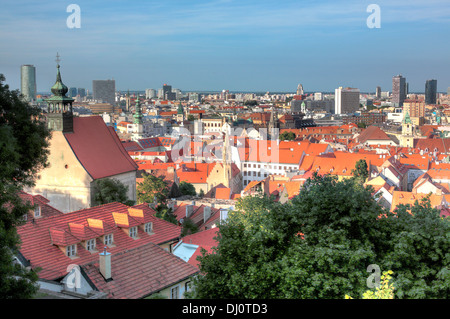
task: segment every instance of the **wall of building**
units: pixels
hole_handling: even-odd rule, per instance
[[[50,200],[50,205],[65,213],[89,207],[91,200],[91,190],[90,190],[92,179],[80,163],[70,147],[62,132],[58,131],[53,131],[49,146],[50,152],[48,159],[49,166],[38,173],[38,177],[36,181],[35,187],[24,190],[34,195],[39,194]]]

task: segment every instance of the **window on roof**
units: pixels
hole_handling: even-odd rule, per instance
[[[113,241],[113,234],[108,234],[104,236],[104,244],[107,245],[112,245]]]
[[[36,206],[34,209],[34,216],[36,217],[40,217],[41,215],[41,208],[40,206]]]
[[[129,229],[129,236],[133,238],[136,238],[137,236],[137,227],[135,226],[130,228]]]
[[[95,239],[91,239],[87,241],[86,242],[86,249],[89,251],[94,251],[96,247],[96,241]]]
[[[153,231],[153,226],[152,222],[148,222],[150,223],[146,223],[144,226],[144,231],[149,234],[151,234]]]
[[[68,257],[72,257],[76,256],[76,245],[68,245],[70,246],[66,246],[66,254]]]

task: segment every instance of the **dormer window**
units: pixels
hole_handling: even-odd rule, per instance
[[[76,245],[75,243],[74,245],[72,245],[66,246],[66,255],[69,257],[75,257],[77,252]]]
[[[129,236],[132,238],[137,238],[137,228],[136,226],[134,227],[129,228]]]
[[[34,217],[40,217],[41,215],[41,208],[40,206],[36,206],[34,209]]]
[[[149,234],[153,233],[153,226],[152,222],[148,222],[150,223],[146,223],[144,226],[144,231]]]
[[[113,244],[113,234],[108,234],[104,236],[104,240],[103,241],[105,245],[109,245],[108,246]]]
[[[86,249],[89,251],[94,251],[96,247],[96,241],[95,239],[91,239],[86,241]]]

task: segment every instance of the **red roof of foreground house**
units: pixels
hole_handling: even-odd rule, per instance
[[[38,219],[34,222],[18,227],[18,233],[22,242],[20,251],[24,257],[30,261],[32,268],[41,267],[39,274],[41,279],[55,280],[67,274],[67,266],[74,263],[81,265],[98,260],[98,254],[86,250],[82,241],[88,239],[96,239],[96,249],[101,251],[104,245],[100,237],[106,234],[113,234],[113,246],[108,248],[109,253],[116,254],[150,243],[161,244],[177,240],[182,229],[178,226],[153,216],[154,212],[151,208],[141,205],[134,208],[118,203],[108,204],[47,218]],[[145,233],[142,228],[138,226],[138,238],[134,239],[128,236],[123,228],[141,225],[149,222],[153,222],[153,234]],[[77,258],[73,259],[67,256],[60,248],[72,244],[77,244]]]
[[[20,198],[21,197],[24,202],[29,202],[31,206],[32,205],[36,205],[40,207],[40,217],[36,217],[34,214],[34,211],[29,211],[27,215],[27,222],[31,222],[33,219],[40,218],[62,215],[63,213],[55,208],[49,205],[48,206],[49,200],[44,197],[40,195],[33,195],[26,193],[22,191],[19,194]]]
[[[77,158],[88,173],[94,179],[98,179],[137,170],[137,166],[127,153],[117,135],[112,127],[108,128],[103,120],[100,116],[92,116],[88,117],[73,117],[73,133],[64,133],[65,137]]]
[[[86,274],[98,290],[108,293],[108,297],[114,299],[136,299],[145,297],[186,279],[198,272],[197,268],[152,243],[148,243],[128,250],[111,255],[111,276],[113,280],[106,281],[99,270],[99,261],[94,261],[82,266]]]
[[[201,249],[205,249],[207,253],[212,253],[214,247],[217,247],[218,243],[214,238],[218,236],[219,229],[217,227],[205,230],[183,237],[182,240],[184,243],[189,244],[197,245],[199,246],[191,257],[188,261],[188,263],[198,268],[199,262],[197,259],[198,256],[201,256]]]

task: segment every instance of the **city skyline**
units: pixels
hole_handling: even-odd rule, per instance
[[[53,85],[55,68],[54,56],[58,51],[61,55],[61,70],[68,87],[85,87],[91,91],[90,83],[94,80],[115,79],[117,91],[156,89],[167,83],[184,91],[222,91],[295,92],[298,84],[302,82],[305,92],[332,92],[340,86],[359,88],[361,92],[375,92],[377,85],[384,91],[392,91],[392,77],[398,73],[407,78],[410,92],[423,92],[426,80],[437,79],[437,92],[445,92],[450,85],[448,52],[450,45],[445,39],[449,24],[450,6],[448,2],[438,0],[425,3],[418,1],[377,1],[381,11],[381,28],[368,28],[367,23],[369,1],[307,1],[300,4],[295,1],[284,1],[282,5],[274,1],[169,1],[164,3],[144,1],[132,1],[99,2],[77,1],[81,11],[81,27],[70,29],[66,20],[72,13],[66,11],[68,4],[46,1],[34,2],[26,0],[4,4],[0,17],[0,26],[5,32],[0,33],[0,42],[9,44],[0,51],[0,71],[12,89],[20,89],[20,65],[31,64],[36,67],[37,92],[46,92]]]

